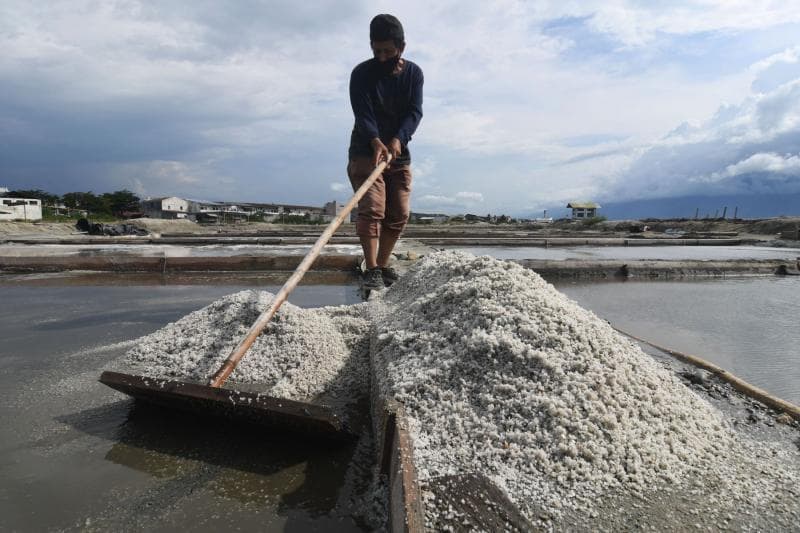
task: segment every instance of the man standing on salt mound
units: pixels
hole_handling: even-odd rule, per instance
[[[411,174],[408,144],[422,117],[423,72],[417,65],[401,57],[405,47],[404,30],[399,20],[390,14],[379,14],[370,22],[370,42],[374,57],[361,63],[352,70],[350,85],[350,98],[355,120],[349,150],[348,176],[354,191],[360,187],[377,165],[391,154],[392,161],[359,202],[356,229],[365,257],[364,289],[380,289],[392,284],[397,278],[397,274],[388,264],[392,251],[408,220],[410,211]]]

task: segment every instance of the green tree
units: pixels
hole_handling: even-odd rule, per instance
[[[135,211],[139,210],[140,198],[129,190],[124,189],[110,193],[105,193],[101,196],[108,207],[110,214],[118,215],[125,211]]]
[[[62,198],[65,206],[69,208],[80,208],[85,207],[83,199],[86,193],[78,192],[70,192],[64,194]]]
[[[60,201],[60,197],[56,195],[47,192],[40,189],[35,189],[31,190],[17,190],[9,191],[5,196],[12,198],[31,198],[40,199],[42,203],[52,205]]]
[[[111,214],[110,204],[107,199],[102,196],[98,196],[89,190],[88,192],[71,192],[63,195],[64,205],[70,208],[83,209],[90,213],[99,214]]]

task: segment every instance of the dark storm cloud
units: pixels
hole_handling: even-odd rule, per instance
[[[356,3],[247,2],[123,2],[112,4],[57,4],[6,6],[0,33],[5,52],[0,59],[0,75],[4,80],[3,97],[0,101],[0,168],[2,184],[14,188],[47,187],[56,192],[92,187],[132,187],[159,161],[183,161],[183,165],[155,165],[166,173],[170,167],[199,173],[224,185],[226,168],[262,168],[268,165],[222,164],[227,156],[274,158],[276,153],[290,153],[300,135],[308,143],[321,135],[307,130],[335,131],[325,123],[346,116],[342,86],[349,70],[331,62],[328,55],[361,7]],[[185,176],[166,174],[144,180],[166,192],[173,187],[186,194]],[[309,110],[323,111],[322,116],[312,117]]]
[[[797,152],[797,95],[786,91],[798,64],[789,49],[797,40],[772,31],[776,23],[796,24],[789,6],[776,12],[753,7],[753,18],[720,3],[698,6],[690,15],[632,2],[510,2],[498,8],[496,3],[456,0],[376,4],[353,0],[320,2],[272,1],[114,1],[26,2],[10,0],[0,3],[0,187],[49,189],[53,192],[93,189],[95,193],[127,187],[143,194],[318,203],[328,200],[332,191],[350,192],[344,172],[352,116],[346,91],[351,68],[368,57],[368,22],[376,12],[395,12],[404,23],[410,44],[405,56],[424,67],[426,78],[426,114],[412,149],[419,171],[414,181],[421,198],[484,198],[485,210],[514,209],[567,196],[592,196],[609,190],[620,195],[676,194],[687,187],[710,190],[762,181],[776,188],[791,174]],[[720,28],[741,28],[744,33],[730,32],[727,46],[706,48],[705,63],[686,65],[687,55],[676,55],[677,66],[658,63],[665,41],[692,50]],[[706,124],[651,142],[679,121],[699,121],[724,100],[735,102]],[[735,65],[744,81],[715,77],[721,64]],[[761,78],[744,72],[754,57],[765,60]],[[683,75],[700,70],[715,79],[698,82]],[[487,176],[504,175],[504,187],[493,187]],[[750,41],[770,33],[769,44],[754,46]],[[616,61],[634,66],[610,71],[604,67]],[[553,20],[569,21],[568,27],[554,33]],[[752,78],[754,99],[741,103]],[[603,34],[603,42],[583,39],[587,32]],[[637,55],[655,59],[642,71]]]

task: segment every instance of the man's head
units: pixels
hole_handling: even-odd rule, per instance
[[[373,18],[370,24],[370,41],[374,56],[379,62],[384,63],[390,60],[396,62],[405,48],[404,31],[402,25],[396,17],[388,14],[379,14]]]

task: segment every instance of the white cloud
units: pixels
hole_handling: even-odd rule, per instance
[[[330,189],[335,192],[340,192],[345,191],[349,189],[348,185],[345,184],[340,182],[335,182],[330,184]]]
[[[426,118],[423,126],[424,138],[430,140],[429,142],[445,146],[451,150],[471,151],[481,153],[496,153],[502,151],[508,151],[507,139],[514,135],[503,130],[497,123],[495,118],[486,113],[479,111],[460,109],[449,110],[445,108],[442,112]]]
[[[784,63],[797,63],[800,59],[800,46],[795,46],[782,51],[757,61],[751,65],[750,70],[756,75],[764,71],[777,64]]]
[[[238,4],[129,2],[104,4],[78,0],[71,2],[4,2],[0,7],[0,78],[6,82],[0,109],[0,158],[11,179],[29,185],[45,179],[70,191],[81,188],[81,169],[96,168],[95,183],[105,183],[105,175],[138,190],[220,197],[246,190],[262,201],[322,203],[331,192],[346,193],[347,184],[325,186],[325,176],[344,161],[352,118],[346,95],[350,69],[368,56],[367,26],[374,12],[396,12],[406,26],[408,56],[426,71],[425,116],[412,144],[416,200],[421,205],[515,213],[552,202],[591,197],[652,197],[716,187],[744,187],[746,173],[727,176],[727,170],[759,154],[796,154],[799,123],[797,73],[800,12],[792,2],[729,0],[682,1],[668,6],[631,0],[566,2],[509,0],[420,2],[364,4],[355,0],[306,4],[275,2]],[[54,161],[49,167],[41,163],[41,153]],[[569,26],[568,32],[551,31],[557,25]],[[75,176],[68,186],[61,176]]]
[[[413,201],[414,206],[430,210],[442,211],[450,213],[458,212],[476,207],[485,200],[482,193],[471,191],[460,191],[451,196],[445,195],[424,195]]]
[[[800,157],[796,154],[800,143],[800,78],[781,85],[769,93],[749,96],[739,104],[722,106],[714,116],[706,122],[692,126],[685,124],[674,130],[662,140],[654,143],[627,167],[611,178],[611,184],[604,195],[602,189],[597,189],[603,199],[624,200],[688,195],[792,193],[800,191]]]
[[[771,0],[755,3],[744,0],[720,0],[680,2],[676,5],[670,4],[669,9],[662,9],[664,4],[628,1],[614,2],[592,1],[565,5],[563,12],[578,16],[590,16],[589,24],[597,30],[612,36],[627,47],[642,46],[656,39],[659,34],[671,34],[682,35],[713,31],[735,31],[756,30],[800,20],[800,13],[792,3]]]
[[[431,156],[425,156],[420,160],[412,159],[412,173],[415,185],[419,183],[419,180],[428,178],[436,171],[436,159]]]
[[[425,195],[417,199],[418,202],[423,205],[454,205],[456,200],[452,197],[437,195]]]
[[[117,165],[110,168],[106,165],[99,170],[104,174],[109,190],[129,189],[141,196],[161,196],[178,195],[211,199],[220,199],[224,195],[228,195],[231,199],[244,200],[242,193],[236,185],[236,180],[229,176],[212,172],[204,165],[194,165],[179,161],[158,161]]]
[[[179,161],[153,161],[147,165],[145,172],[156,179],[171,182],[177,185],[194,184],[198,183],[200,179],[196,172],[188,165]]]
[[[483,202],[484,198],[482,193],[477,192],[461,191],[462,192],[457,192],[455,196],[456,200],[465,203],[476,203]]]
[[[774,153],[756,153],[745,159],[734,164],[727,166],[723,172],[715,172],[711,174],[712,181],[715,181],[747,174],[763,173],[768,175],[775,174],[795,176],[800,178],[800,156],[787,154],[785,157]]]

